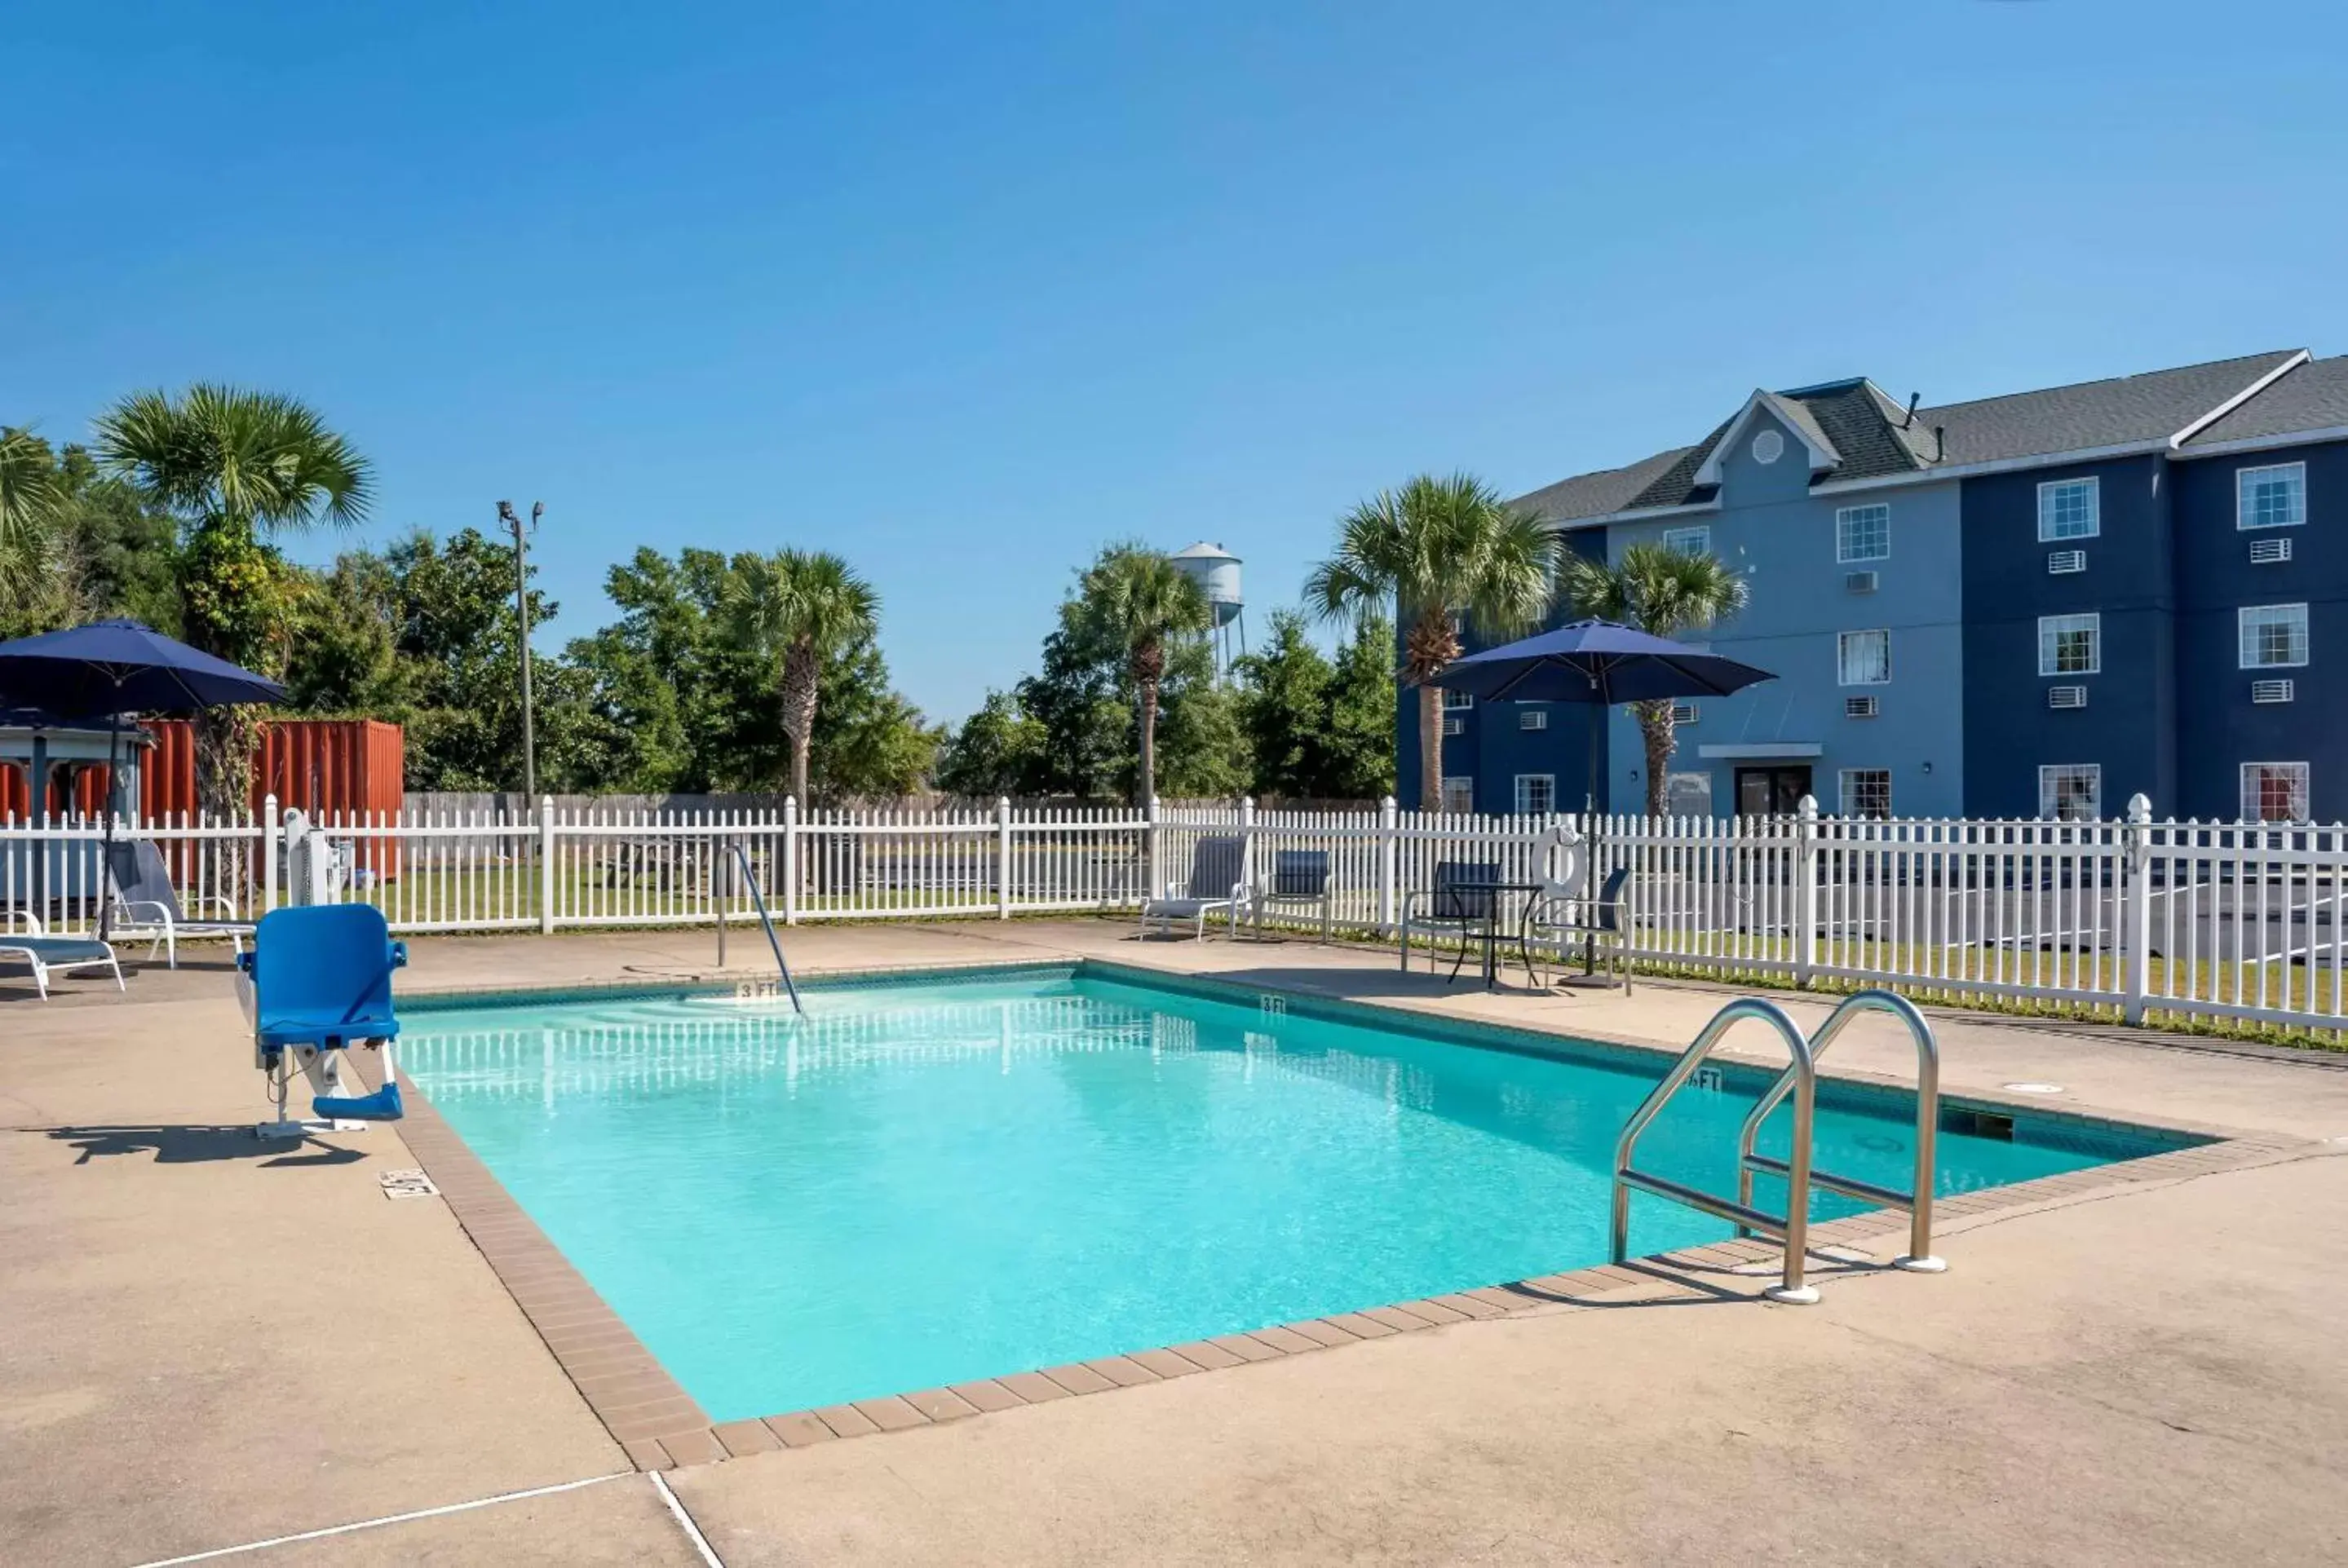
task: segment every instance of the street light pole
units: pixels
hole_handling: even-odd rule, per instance
[[[499,519],[510,528],[515,543],[516,595],[522,720],[524,775],[523,811],[534,811],[536,800],[533,708],[531,693],[530,623],[527,595],[527,535],[522,522],[509,500],[498,502]],[[534,531],[544,511],[543,502],[534,502],[529,528]]]

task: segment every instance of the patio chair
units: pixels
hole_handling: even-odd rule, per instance
[[[12,930],[0,931],[0,959],[16,959],[29,965],[39,999],[47,999],[49,975],[103,966],[112,972],[119,990],[126,989],[114,949],[109,944],[93,938],[49,937],[39,918],[28,909],[11,909],[11,926],[19,919],[28,927],[27,935],[15,935]]]
[[[1332,856],[1327,850],[1281,850],[1275,852],[1271,877],[1257,881],[1251,897],[1251,913],[1255,934],[1260,937],[1266,909],[1284,906],[1319,908],[1322,940],[1328,941],[1332,933]]]
[[[404,1114],[392,1046],[400,1030],[392,999],[391,973],[407,963],[405,944],[390,939],[383,913],[368,904],[293,906],[271,912],[257,924],[252,949],[238,956],[239,977],[250,985],[257,1063],[270,1077],[278,1119],[255,1130],[263,1135],[291,1135],[319,1129],[287,1118],[291,1074],[297,1066],[312,1080],[314,1114],[331,1122],[398,1120]],[[340,1075],[341,1054],[357,1044],[383,1050],[383,1087],[370,1094],[344,1095]]]
[[[1145,936],[1153,928],[1170,932],[1176,923],[1190,922],[1196,937],[1203,940],[1205,918],[1212,912],[1228,913],[1232,936],[1236,936],[1240,908],[1251,898],[1247,872],[1249,842],[1241,836],[1206,836],[1196,840],[1189,876],[1181,882],[1169,884],[1164,896],[1145,900],[1141,913],[1141,928]]]
[[[1407,970],[1412,934],[1451,937],[1460,944],[1447,982],[1456,979],[1466,958],[1470,937],[1483,934],[1498,912],[1498,895],[1493,885],[1503,879],[1503,868],[1498,862],[1437,862],[1430,888],[1411,890],[1403,902],[1400,925],[1401,968]],[[1430,950],[1430,974],[1436,961]]]
[[[220,895],[196,896],[198,910],[215,907],[225,911],[225,917],[189,914],[171,882],[161,854],[153,841],[128,838],[112,843],[108,849],[107,876],[110,909],[108,927],[112,933],[131,939],[151,936],[149,959],[160,947],[167,951],[167,966],[176,969],[176,943],[182,937],[229,936],[233,952],[242,953],[242,938],[254,931],[254,922],[239,917],[234,901]]]
[[[1531,906],[1526,923],[1528,979],[1539,983],[1533,973],[1529,947],[1535,940],[1554,938],[1561,959],[1564,948],[1576,936],[1589,939],[1594,950],[1605,953],[1609,984],[1619,979],[1627,997],[1632,989],[1627,953],[1632,927],[1629,897],[1631,869],[1626,865],[1609,873],[1594,899],[1586,896],[1586,867],[1576,866],[1578,874],[1571,882],[1551,881]]]

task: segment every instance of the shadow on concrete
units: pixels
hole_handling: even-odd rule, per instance
[[[76,1126],[16,1131],[39,1131],[52,1140],[70,1143],[80,1151],[76,1165],[88,1164],[99,1158],[151,1153],[155,1163],[172,1164],[258,1159],[263,1168],[301,1168],[347,1164],[366,1159],[366,1151],[340,1147],[308,1138],[297,1141],[256,1138],[252,1125],[145,1125]]]

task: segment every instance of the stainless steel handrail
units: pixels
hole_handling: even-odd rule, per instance
[[[1852,1198],[1910,1211],[1910,1251],[1892,1262],[1895,1267],[1912,1272],[1942,1273],[1947,1266],[1931,1253],[1939,1096],[1939,1058],[1936,1040],[1928,1022],[1910,1000],[1887,990],[1872,989],[1857,992],[1839,1004],[1809,1041],[1813,1068],[1851,1020],[1865,1010],[1893,1014],[1906,1024],[1917,1048],[1917,1101],[1914,1139],[1915,1157],[1910,1188],[1905,1192],[1816,1168],[1808,1171],[1809,1183]],[[1756,1153],[1755,1147],[1762,1124],[1794,1087],[1791,1068],[1756,1102],[1740,1130],[1737,1148],[1739,1204],[1750,1205],[1755,1173],[1786,1175],[1787,1163]],[[1808,1142],[1797,1129],[1797,1146]],[[1809,1151],[1797,1147],[1806,1159]]]
[[[1815,1054],[1809,1041],[1777,1005],[1759,998],[1742,998],[1721,1009],[1702,1030],[1672,1070],[1625,1122],[1615,1149],[1612,1215],[1612,1257],[1618,1265],[1628,1258],[1630,1193],[1635,1189],[1674,1201],[1781,1241],[1784,1250],[1780,1284],[1763,1293],[1771,1299],[1791,1304],[1814,1304],[1818,1293],[1804,1283],[1815,1091]],[[1736,1022],[1754,1018],[1773,1027],[1786,1042],[1792,1063],[1787,1071],[1795,1102],[1795,1124],[1786,1212],[1781,1219],[1751,1206],[1748,1183],[1737,1203],[1636,1169],[1631,1164],[1638,1138]]]
[[[728,840],[726,845],[739,866],[795,1011],[803,1016],[804,1009],[747,851],[738,841]],[[725,962],[726,913],[721,902],[717,910],[719,965],[722,968]]]

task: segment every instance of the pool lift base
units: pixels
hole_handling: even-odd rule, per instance
[[[1630,1194],[1640,1190],[1735,1223],[1740,1235],[1761,1235],[1781,1242],[1781,1283],[1762,1292],[1766,1299],[1787,1305],[1814,1305],[1818,1293],[1804,1280],[1810,1190],[1816,1186],[1855,1199],[1910,1211],[1910,1250],[1890,1266],[1909,1273],[1944,1273],[1948,1265],[1931,1252],[1931,1217],[1939,1102],[1937,1046],[1929,1024],[1910,1001],[1886,990],[1868,990],[1844,999],[1813,1037],[1806,1037],[1776,1004],[1756,998],[1738,999],[1721,1009],[1625,1123],[1615,1151],[1612,1221],[1612,1258],[1617,1265],[1627,1260]],[[1859,1011],[1890,1012],[1908,1026],[1919,1054],[1914,1177],[1907,1191],[1812,1168],[1817,1061]],[[1756,1019],[1777,1030],[1792,1059],[1784,1072],[1756,1102],[1740,1130],[1737,1153],[1738,1193],[1734,1201],[1637,1169],[1632,1163],[1638,1138],[1673,1095],[1691,1080],[1728,1030],[1743,1019]],[[1763,1122],[1790,1095],[1795,1108],[1788,1157],[1783,1161],[1755,1152]],[[1777,1216],[1753,1206],[1755,1174],[1780,1177],[1787,1184],[1786,1213]]]
[[[256,1048],[256,1063],[266,1075],[277,1116],[252,1127],[256,1139],[297,1140],[325,1132],[346,1133],[366,1131],[374,1122],[400,1119],[403,1111],[391,1041],[367,1042],[383,1050],[384,1087],[371,1093],[352,1095],[341,1079],[345,1048],[290,1047],[274,1051]],[[326,1113],[301,1119],[290,1115],[291,1082],[295,1066],[310,1082],[314,1112]]]

